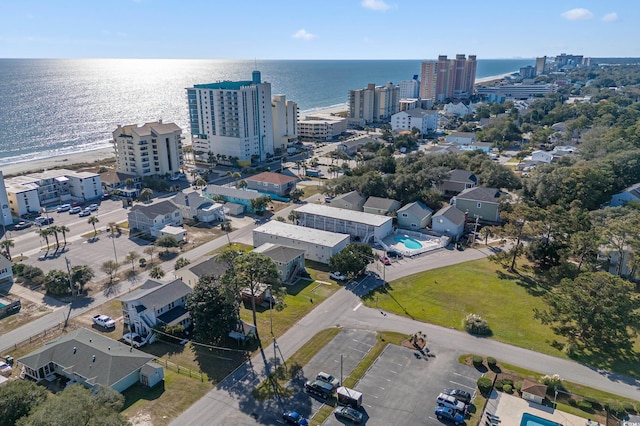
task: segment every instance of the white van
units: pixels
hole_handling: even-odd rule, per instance
[[[444,393],[440,393],[437,398],[437,405],[450,408],[464,414],[466,411],[467,406],[462,402],[458,400],[454,397],[450,395]]]

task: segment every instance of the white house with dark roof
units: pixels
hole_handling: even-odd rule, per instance
[[[254,247],[258,247],[266,243],[272,243],[303,250],[305,253],[305,258],[311,260],[324,264],[328,264],[331,257],[341,251],[350,241],[350,235],[299,226],[273,220],[253,229],[253,243]]]
[[[438,117],[438,111],[434,110],[427,110],[419,108],[414,108],[399,112],[391,116],[391,128],[392,132],[410,131],[414,128],[419,129],[421,134],[426,134],[437,129]]]
[[[444,235],[452,236],[455,240],[459,239],[464,232],[466,220],[466,216],[464,212],[461,211],[454,206],[449,205],[442,208],[435,213],[432,218],[432,231]]]
[[[431,222],[433,210],[420,201],[415,201],[417,202],[408,203],[397,211],[397,224],[399,228],[411,230],[417,230],[427,228]]]
[[[96,332],[84,328],[80,328],[51,341],[34,351],[18,359],[23,368],[24,376],[39,382],[45,379],[49,381],[54,380],[59,377],[66,379],[69,383],[77,383],[89,388],[100,386],[109,387],[121,393],[136,383],[152,387],[164,380],[164,372],[162,366],[152,362],[155,356],[142,352],[124,343],[116,341]]]
[[[332,207],[350,210],[357,211],[363,211],[363,206],[366,201],[366,197],[357,191],[352,191],[347,193],[339,195],[332,199],[330,203]]]
[[[153,327],[160,323],[168,326],[181,324],[186,330],[191,324],[191,317],[185,306],[187,298],[193,290],[181,280],[177,279],[167,283],[162,283],[149,279],[136,290],[118,299],[121,304],[125,328],[139,334],[145,341],[151,341]]]
[[[178,192],[170,201],[177,207],[179,208],[184,219],[196,219],[202,222],[211,222],[224,219],[223,204],[214,202],[210,199],[203,196],[196,192],[192,192],[188,193]]]
[[[164,200],[159,202],[151,204],[136,204],[129,210],[128,219],[129,229],[133,231],[137,230],[153,237],[157,237],[161,235],[160,230],[168,225],[173,226],[180,226],[184,223],[181,211],[175,204],[168,200]]]
[[[255,252],[261,253],[270,258],[275,263],[278,270],[280,281],[286,285],[291,285],[295,283],[298,277],[304,270],[305,250],[296,248],[289,247],[277,244],[266,243],[252,250]]]
[[[142,178],[136,175],[117,171],[108,171],[100,174],[101,183],[103,188],[103,191],[108,193],[114,191],[119,191],[127,188],[126,182],[130,179],[133,184],[130,189],[134,189],[139,190],[141,186]],[[134,195],[139,196],[139,192]]]
[[[466,189],[473,188],[478,186],[478,177],[472,172],[467,170],[457,169],[449,171],[448,175],[438,187],[438,190],[443,194],[456,194],[461,192]]]
[[[451,204],[458,208],[462,212],[467,214],[469,220],[478,219],[482,221],[495,223],[500,221],[499,210],[500,201],[503,194],[496,188],[477,187],[475,188],[466,189],[456,196],[451,199]]]
[[[216,255],[183,267],[174,272],[174,275],[179,278],[189,286],[193,288],[202,277],[209,276],[218,279],[226,272],[229,267],[227,263],[228,262],[220,261]]]
[[[256,175],[245,178],[248,188],[258,191],[268,193],[275,194],[279,196],[285,196],[292,190],[296,188],[296,184],[298,178],[279,173],[268,172],[264,172]]]
[[[387,198],[369,196],[363,206],[363,211],[366,213],[381,215],[383,216],[392,214],[398,210],[401,205],[399,201]]]
[[[610,206],[615,207],[621,206],[629,202],[640,202],[640,183],[637,183],[628,187],[623,191],[617,194],[613,194]]]
[[[453,132],[445,136],[445,142],[450,143],[454,143],[460,145],[469,145],[476,142],[476,137],[475,133],[471,132]]]

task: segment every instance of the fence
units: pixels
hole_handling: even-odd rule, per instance
[[[164,359],[154,359],[154,362],[158,363],[168,369],[173,370],[180,374],[188,375],[190,377],[194,377],[200,379],[203,383],[207,376],[203,373],[194,371],[188,368],[179,365]]]
[[[63,321],[37,334],[31,336],[21,341],[14,344],[6,350],[9,351],[16,350],[27,345],[33,344],[39,341],[44,340],[50,340],[62,334],[65,328]],[[67,325],[67,329],[73,329],[77,328],[77,325],[70,323]]]

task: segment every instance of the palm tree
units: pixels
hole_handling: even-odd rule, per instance
[[[139,198],[144,201],[146,201],[150,200],[153,195],[153,190],[150,188],[144,188],[141,192]]]
[[[485,245],[489,244],[488,243],[488,238],[493,236],[492,228],[484,226],[479,232],[479,235],[483,238],[485,239]]]
[[[58,233],[59,229],[58,226],[54,225],[53,225],[49,227],[49,229],[50,233],[54,235],[56,242],[56,249],[59,248],[59,244]]]
[[[300,176],[300,171],[302,167],[300,166],[302,166],[302,162],[301,160],[297,160],[295,163],[297,167],[297,173],[299,178]]]
[[[195,181],[195,184],[197,188],[203,187],[201,188],[203,188],[207,186],[207,182],[204,178],[200,177]]]
[[[96,225],[99,221],[98,217],[93,215],[88,218],[87,222],[93,226],[94,230],[94,237],[97,236],[97,232]]]
[[[47,228],[41,228],[39,232],[39,236],[45,239],[47,251],[49,248],[49,243],[48,238],[51,233],[49,229]]]
[[[237,180],[241,178],[241,173],[237,172],[234,172],[232,175],[232,176],[234,179],[234,186],[238,187],[237,186]]]
[[[10,252],[10,248],[14,247],[14,243],[13,240],[9,239],[5,239],[1,241],[0,242],[0,246],[5,252],[7,256],[8,260],[12,260]]]
[[[67,243],[66,240],[66,233],[69,232],[70,232],[70,230],[67,226],[63,225],[58,225],[58,229],[62,234],[64,242],[65,247]]]
[[[158,279],[162,278],[165,274],[166,273],[162,270],[160,266],[155,266],[150,270],[149,274],[151,278]]]
[[[226,233],[228,241],[229,246],[231,246],[231,244],[229,234],[232,228],[231,227],[231,222],[227,221],[221,223],[221,230],[222,230]]]
[[[127,178],[125,181],[125,186],[128,188],[132,188],[134,185],[134,180],[131,178]]]
[[[239,189],[243,189],[247,188],[248,184],[245,180],[241,180],[237,183],[236,187]]]
[[[289,213],[288,217],[289,221],[290,221],[294,224],[298,224],[299,214],[297,211],[293,210]]]
[[[125,258],[126,261],[131,262],[132,266],[132,271],[135,271],[135,262],[140,256],[139,254],[133,251],[132,251],[128,253]]]

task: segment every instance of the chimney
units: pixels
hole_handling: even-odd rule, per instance
[[[76,354],[77,350],[77,347],[74,346],[73,349],[73,354]]]
[[[94,355],[92,355],[92,362],[95,362],[96,358],[96,356]]]

